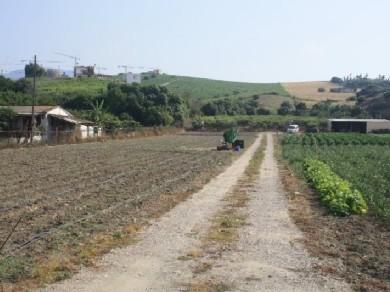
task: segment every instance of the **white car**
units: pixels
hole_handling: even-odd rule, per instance
[[[299,126],[295,124],[291,124],[293,125],[289,125],[287,129],[287,133],[298,133],[299,131]]]

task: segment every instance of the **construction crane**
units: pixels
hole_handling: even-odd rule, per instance
[[[125,65],[118,65],[118,68],[123,68],[125,72],[126,75],[127,73],[129,68],[137,69],[141,69],[156,70],[160,71],[160,69],[155,67],[149,67],[141,66]]]
[[[124,71],[125,75],[127,75],[128,69],[129,68],[137,68],[135,66],[125,65],[118,65],[118,68],[123,68],[125,72]]]
[[[74,60],[74,66],[75,68],[79,63],[77,62],[81,59],[79,57],[75,56],[68,55],[63,53],[58,52],[54,52],[55,54],[70,58]],[[74,67],[74,76],[75,78],[76,76],[76,71]]]
[[[107,70],[107,68],[101,66],[97,66],[96,63],[94,66],[97,70],[98,75],[102,74],[101,73],[101,70]]]

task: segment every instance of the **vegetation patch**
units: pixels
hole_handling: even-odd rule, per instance
[[[279,162],[282,181],[288,195],[290,213],[296,225],[300,228],[304,235],[303,243],[312,256],[317,257],[318,265],[314,268],[320,273],[332,277],[343,277],[357,291],[390,291],[390,285],[390,232],[389,225],[376,217],[371,209],[366,216],[353,216],[341,217],[329,215],[329,211],[320,203],[317,196],[300,177],[304,176],[300,157],[295,151],[299,152],[304,151],[308,157],[316,157],[311,148],[301,149],[300,145],[281,145],[275,139],[276,147],[276,154]],[[349,164],[348,159],[333,156],[332,161],[341,161]],[[321,158],[323,157],[321,147],[317,152]],[[338,153],[342,155],[344,152],[341,148]],[[289,161],[285,160],[282,156],[287,156]],[[289,151],[292,155],[288,155],[286,151]],[[350,146],[337,146],[342,148]],[[365,179],[359,176],[360,180]]]
[[[14,282],[18,280],[23,277],[28,270],[29,265],[31,265],[31,261],[27,258],[19,257],[0,257],[0,279],[11,282]],[[1,284],[0,287],[1,289]]]
[[[200,99],[205,100],[216,99],[226,97],[236,98],[237,96],[244,97],[249,97],[258,94],[275,93],[281,95],[289,95],[287,93],[280,83],[258,83],[236,82],[216,80],[211,79],[181,76],[176,76],[163,74],[143,81],[142,85],[155,85],[166,86],[171,91],[182,96],[186,96],[190,99]]]
[[[253,130],[257,131],[266,130],[276,130],[284,131],[289,124],[292,123],[300,125],[303,129],[307,127],[317,127],[321,129],[325,129],[327,127],[327,123],[326,119],[316,117],[308,116],[293,116],[287,115],[283,116],[277,115],[259,115],[255,116],[245,115],[236,115],[234,116],[223,115],[219,116],[205,116],[200,118],[200,120],[203,121],[205,129],[215,129],[220,130],[229,128],[234,127],[239,127],[248,130]]]
[[[369,134],[322,133],[317,134],[295,135],[285,135],[282,142],[283,146],[283,157],[288,160],[293,169],[299,176],[304,177],[305,173],[304,160],[311,159],[319,160],[327,164],[332,171],[344,180],[348,181],[353,189],[356,189],[364,195],[364,198],[367,203],[370,214],[380,217],[386,221],[390,220],[390,199],[389,195],[390,183],[390,151],[388,145],[389,136],[381,136]]]
[[[306,176],[312,185],[319,193],[322,203],[326,205],[333,214],[338,215],[363,214],[367,212],[367,205],[361,193],[355,189],[352,189],[350,183],[342,179],[337,175],[324,163],[318,160],[309,159],[304,162]]]
[[[233,287],[224,283],[219,283],[210,280],[210,281],[193,283],[187,285],[185,292],[219,292],[232,291]]]

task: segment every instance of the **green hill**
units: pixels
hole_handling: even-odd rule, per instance
[[[148,75],[141,85],[154,85],[165,86],[170,91],[188,99],[194,101],[200,101],[205,102],[210,100],[223,99],[246,99],[256,95],[260,96],[257,100],[261,106],[275,112],[282,102],[286,100],[291,100],[290,96],[280,83],[253,83],[235,82],[215,80],[203,78],[189,77],[162,74],[154,77]],[[59,79],[53,80],[46,78],[39,78],[37,81],[37,88],[38,102],[52,104],[60,102],[65,99],[71,99],[78,96],[96,96],[105,92],[110,82],[120,82],[120,78],[116,76],[110,79],[89,78],[73,79]]]
[[[254,95],[260,95],[270,93],[281,96],[287,96],[289,95],[281,85],[280,83],[253,83],[235,82],[215,80],[205,78],[187,77],[163,74],[143,81],[143,84],[147,85],[154,84],[165,86],[171,91],[180,95],[184,95],[193,98],[205,100],[223,98],[227,98],[250,97]]]
[[[107,88],[108,83],[112,82],[112,80],[106,80],[95,78],[89,78],[75,79],[71,78],[63,79],[59,79],[37,78],[37,93],[38,97],[45,98],[51,98],[55,99],[57,97],[67,96],[72,97],[76,95],[86,95],[95,96],[104,92]]]

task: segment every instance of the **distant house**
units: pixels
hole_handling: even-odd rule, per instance
[[[72,137],[82,139],[99,136],[101,135],[101,130],[96,127],[93,122],[77,118],[67,111],[59,106],[35,106],[34,114],[36,123],[36,128],[39,130],[34,134],[33,141],[42,141],[50,143],[57,143]],[[16,113],[16,117],[12,122],[10,126],[13,137],[17,139],[17,142],[25,142],[30,136],[32,116],[32,106],[3,106],[0,108],[10,108]]]
[[[87,77],[94,76],[95,74],[95,70],[94,72],[95,67],[93,66],[75,66],[74,69],[74,77]]]
[[[140,84],[142,81],[142,76],[141,74],[131,73],[133,72],[128,72],[126,76],[126,82],[127,84],[131,84],[135,83]]]
[[[383,130],[390,130],[390,121],[385,119],[328,119],[328,130],[334,132],[352,132],[369,133],[374,131]]]

